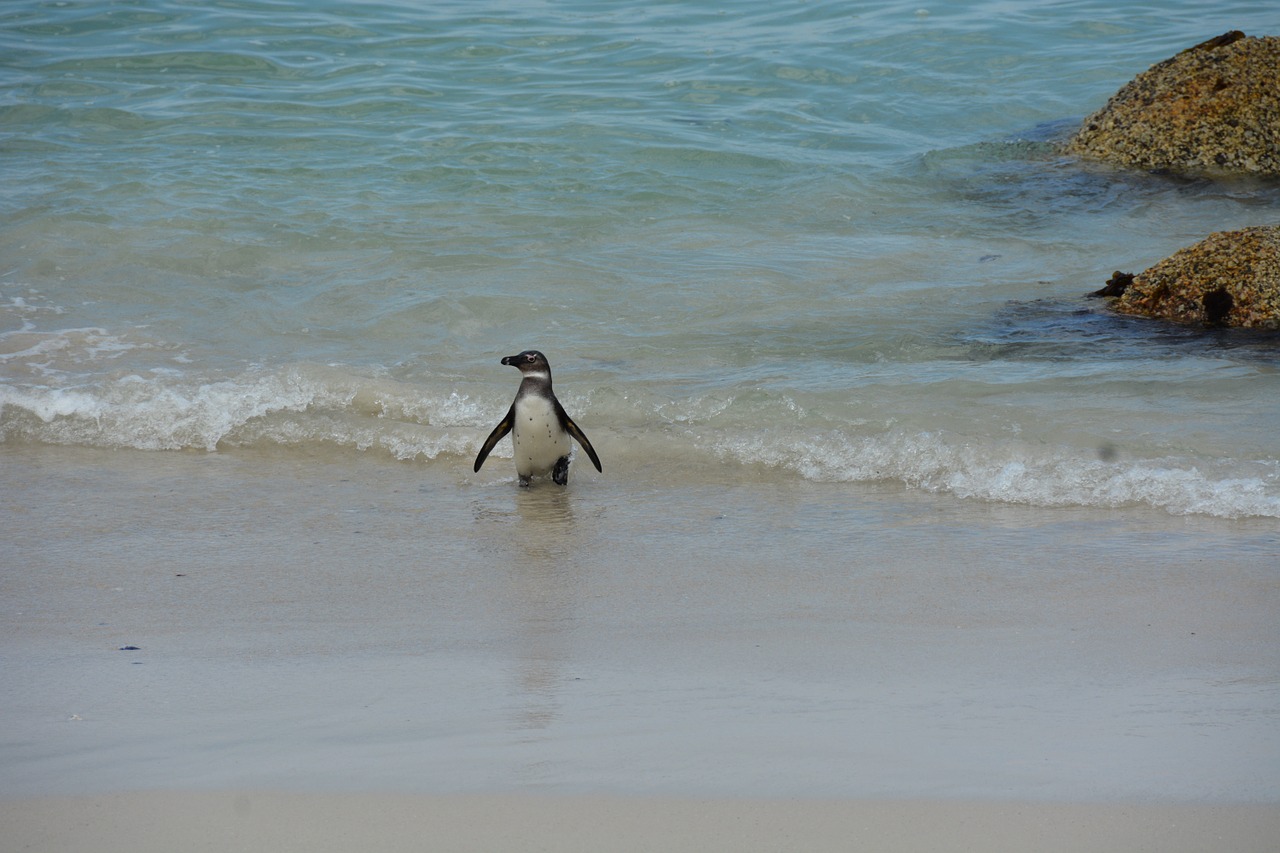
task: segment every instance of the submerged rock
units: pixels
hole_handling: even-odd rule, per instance
[[[1128,280],[1112,304],[1116,310],[1126,313],[1190,323],[1280,330],[1280,225],[1254,227],[1212,234],[1200,242],[1181,250]],[[1125,274],[1117,273],[1111,281],[1124,280]],[[1114,295],[1105,288],[1094,295]]]
[[[1108,279],[1104,287],[1090,294],[1091,297],[1117,297],[1122,296],[1132,282],[1134,278],[1133,274],[1127,273],[1118,270],[1113,273],[1112,278]]]
[[[1184,51],[1147,69],[1118,91],[1103,108],[1089,116],[1065,148],[1071,153],[1128,167],[1198,173],[1242,173],[1280,175],[1280,36],[1252,37],[1232,31]]]

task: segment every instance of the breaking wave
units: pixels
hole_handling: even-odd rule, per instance
[[[790,419],[762,429],[732,414],[731,397],[699,396],[680,401],[600,390],[570,407],[590,411],[592,441],[619,473],[669,465],[671,476],[694,476],[708,464],[758,468],[778,477],[840,483],[891,481],[960,498],[1043,506],[1152,506],[1174,513],[1228,517],[1280,517],[1280,463],[1274,460],[1213,460],[1171,457],[1129,458],[1007,438],[978,440],[941,431],[915,431],[854,424],[832,430],[829,420],[774,400]],[[221,451],[264,446],[310,453],[325,447],[380,453],[396,460],[455,465],[470,474],[468,462],[507,403],[504,391],[477,398],[447,387],[432,388],[382,375],[366,375],[346,367],[298,364],[275,369],[251,369],[226,378],[200,379],[183,370],[170,368],[57,387],[32,383],[0,383],[0,440],[154,451],[185,450]],[[509,448],[500,444],[495,457],[510,456]]]
[[[899,481],[913,487],[960,497],[1039,506],[1080,506],[1117,507],[1146,504],[1177,514],[1202,514],[1231,518],[1253,516],[1280,517],[1280,461],[1207,461],[1175,458],[1113,459],[1109,448],[1101,448],[1091,456],[1065,448],[1050,450],[1018,442],[979,443],[928,433],[892,432],[871,436],[851,436],[833,433],[782,441],[769,437],[723,441],[717,449],[726,458],[790,470],[809,480],[825,482]]]

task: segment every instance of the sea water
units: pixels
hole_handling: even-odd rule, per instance
[[[478,475],[469,469],[482,440],[508,407],[518,376],[498,359],[531,347],[548,354],[562,400],[601,453],[603,476],[578,459],[573,476],[661,483],[816,481],[854,490],[892,485],[964,501],[1049,507],[1141,507],[1179,515],[1280,518],[1280,347],[1274,334],[1185,328],[1117,316],[1087,295],[1118,269],[1135,273],[1211,232],[1280,221],[1280,185],[1269,179],[1210,180],[1111,169],[1062,156],[1056,145],[1123,83],[1152,64],[1229,28],[1274,35],[1280,16],[1267,4],[1056,2],[536,2],[44,2],[11,0],[0,7],[0,436],[13,453],[34,445],[297,456],[344,453],[453,473],[462,489],[514,482],[507,441]]]

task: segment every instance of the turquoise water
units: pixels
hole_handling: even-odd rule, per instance
[[[515,391],[516,374],[497,360],[529,347],[548,353],[562,399],[601,453],[605,474],[575,463],[574,477],[898,483],[967,500],[1047,506],[1145,506],[1180,514],[1280,517],[1280,353],[1275,336],[1177,329],[1113,316],[1084,296],[1119,268],[1135,272],[1212,231],[1280,221],[1280,187],[1272,180],[1207,181],[1108,170],[1061,157],[1053,146],[1136,72],[1227,28],[1275,34],[1280,17],[1265,4],[959,3],[564,3],[14,2],[0,8],[0,440],[6,443],[228,452],[261,447],[287,454],[347,452],[455,471],[464,487],[513,480],[505,442],[478,476],[470,461]]]

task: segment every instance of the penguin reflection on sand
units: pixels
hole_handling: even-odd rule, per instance
[[[517,355],[504,357],[501,364],[515,366],[521,371],[522,379],[514,401],[506,415],[486,439],[476,458],[473,471],[478,472],[495,445],[508,433],[512,434],[515,464],[521,486],[529,486],[530,477],[550,473],[555,484],[565,485],[568,479],[569,455],[573,438],[582,446],[598,471],[603,471],[598,457],[586,435],[567,414],[553,393],[551,372],[546,358],[540,351],[528,350]]]

